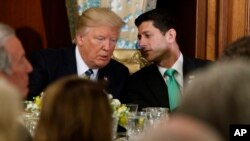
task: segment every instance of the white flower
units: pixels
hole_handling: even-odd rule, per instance
[[[23,102],[25,103],[25,111],[28,112],[40,112],[41,108],[41,104],[43,93],[43,91],[40,96],[37,96],[33,98],[35,100],[31,101],[27,101]]]
[[[108,99],[111,100],[113,99],[113,96],[110,94],[108,94]]]
[[[117,99],[113,99],[113,96],[110,94],[108,94],[108,98],[110,102],[111,107],[113,111],[113,116],[117,117],[119,120],[119,124],[123,126],[127,124],[127,117],[129,113],[129,109],[125,106],[127,105],[121,104],[121,102]]]
[[[117,99],[113,99],[111,102],[111,104],[112,106],[117,107],[121,106],[121,102]]]

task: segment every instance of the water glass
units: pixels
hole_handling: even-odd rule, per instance
[[[36,127],[37,127],[37,122],[38,124],[39,117],[33,113],[24,113],[23,115],[23,119],[25,127],[26,127],[32,136],[34,136]]]
[[[132,114],[137,112],[138,108],[138,104],[125,104],[128,109],[129,112],[132,113]]]
[[[156,107],[148,107],[141,109],[148,114],[147,115],[148,123],[146,123],[150,126],[153,126],[157,124],[160,120],[160,119],[164,118],[168,118],[168,108]]]
[[[127,134],[129,138],[132,137],[136,136],[143,132],[144,129],[147,121],[146,113],[144,112],[136,112],[135,114],[128,116]]]
[[[112,136],[114,140],[116,137],[118,125],[119,118],[115,116],[112,116]]]

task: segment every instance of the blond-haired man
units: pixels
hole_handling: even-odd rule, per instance
[[[84,77],[86,76],[93,80],[105,80],[107,83],[107,92],[113,94],[114,97],[118,98],[123,88],[125,82],[129,73],[128,69],[123,65],[115,60],[111,59],[112,54],[115,48],[120,32],[120,30],[124,23],[122,19],[108,8],[90,8],[85,11],[79,16],[76,30],[76,34],[75,39],[76,43],[73,47],[57,49],[52,49],[34,53],[31,57],[31,61],[34,66],[34,71],[31,75],[30,84],[30,90],[29,99],[37,95],[49,84],[57,79],[67,75],[76,74],[80,77]]]

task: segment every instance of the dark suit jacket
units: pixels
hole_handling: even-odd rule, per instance
[[[165,81],[160,73],[156,64],[152,64],[148,66],[147,66],[130,76],[125,87],[124,92],[125,93],[121,99],[122,103],[135,103],[139,104],[139,110],[145,107],[165,107],[169,108],[168,90]],[[189,72],[194,70],[207,64],[208,64],[208,61],[204,61],[199,59],[191,59],[184,57],[183,66],[183,72],[184,78]]]
[[[29,57],[29,59],[33,67],[33,72],[30,74],[29,89],[28,99],[31,100],[35,96],[39,95],[47,86],[47,85],[56,80],[64,76],[70,75],[77,74],[76,60],[75,53],[75,46],[57,49],[47,49],[40,51],[32,53]],[[98,74],[98,80],[108,80],[107,88],[107,92],[111,93],[115,98],[119,97],[129,73],[128,68],[114,60],[112,58],[109,64],[103,68],[99,69]]]

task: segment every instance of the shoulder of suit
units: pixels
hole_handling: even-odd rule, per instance
[[[125,65],[113,59],[111,59],[108,65],[108,66],[113,67],[117,67],[125,69],[128,69]]]
[[[196,58],[189,58],[185,56],[184,57],[184,63],[186,63],[190,64],[191,63],[195,65],[196,66],[205,66],[210,64],[214,61],[204,59]]]
[[[158,71],[157,65],[153,63],[149,65],[142,68],[131,75],[132,77],[141,76],[148,75],[152,75],[152,73],[154,73]]]

